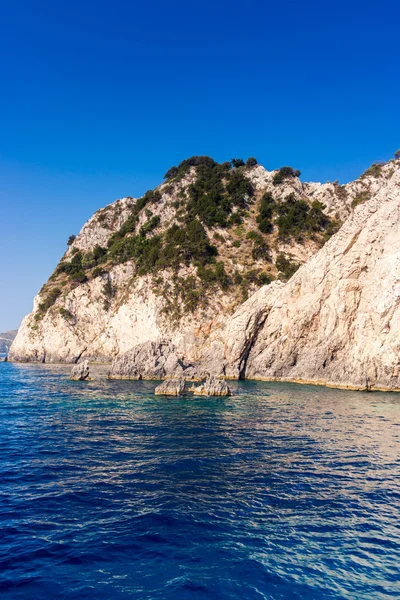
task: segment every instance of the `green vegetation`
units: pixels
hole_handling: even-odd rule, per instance
[[[271,233],[273,228],[272,218],[276,207],[274,199],[270,192],[266,192],[262,197],[261,200],[259,213],[256,219],[260,231],[265,234]]]
[[[250,181],[245,177],[241,171],[235,171],[230,174],[226,189],[231,207],[233,206],[242,208],[246,208],[248,200],[254,195],[254,189]]]
[[[346,200],[348,193],[346,187],[343,185],[339,185],[337,181],[335,183],[334,181],[335,191],[335,192],[339,199],[344,200],[342,201]]]
[[[70,235],[68,239],[67,244],[69,246],[71,246],[76,238],[76,236],[74,235]]]
[[[109,276],[108,278],[102,289],[102,291],[104,298],[103,307],[106,312],[110,309],[112,299],[115,295],[116,291],[116,289],[112,284],[111,279]]]
[[[254,230],[247,233],[246,238],[253,241],[252,252],[252,256],[253,260],[265,260],[270,261],[269,248],[266,242],[261,234]]]
[[[293,178],[299,177],[301,174],[299,170],[295,170],[291,167],[287,166],[283,166],[285,167],[280,168],[278,172],[274,175],[273,179],[273,183],[274,185],[278,185],[282,184],[285,180]]]
[[[234,276],[234,283],[240,286],[241,290],[241,298],[242,302],[248,298],[249,288],[253,287],[259,287],[271,283],[274,279],[270,274],[263,271],[259,269],[252,269],[240,274],[239,271],[235,271]]]
[[[74,315],[68,310],[63,307],[62,306],[59,310],[60,315],[66,320],[69,321],[71,321],[75,319]]]
[[[220,226],[224,227],[238,223],[241,217],[228,221],[234,207],[241,209],[245,208],[249,199],[254,195],[254,190],[250,181],[244,176],[242,172],[235,169],[231,172],[229,163],[215,164],[201,164],[197,169],[197,179],[189,188],[189,200],[187,204],[187,210],[190,218],[198,217],[203,224],[208,227]]]
[[[56,274],[65,273],[68,275],[70,280],[77,283],[83,283],[87,281],[87,277],[84,272],[83,257],[82,253],[79,251],[74,254],[70,262],[60,262],[56,270]]]
[[[351,204],[351,207],[354,208],[360,204],[361,204],[365,202],[369,199],[371,195],[369,190],[363,190],[365,191],[361,192],[354,197]]]
[[[279,278],[285,281],[291,278],[293,274],[297,271],[300,266],[301,265],[291,260],[282,252],[278,254],[276,261],[276,267],[279,272]]]
[[[362,179],[369,176],[372,176],[377,178],[381,176],[384,163],[375,163],[365,171],[361,176]]]
[[[311,205],[291,194],[282,201],[275,201],[271,193],[265,193],[261,199],[256,217],[257,229],[246,233],[254,213],[255,190],[246,175],[246,169],[256,166],[257,160],[252,157],[245,162],[239,158],[219,164],[208,156],[196,156],[182,161],[177,167],[173,167],[164,175],[167,182],[162,189],[173,196],[168,201],[168,211],[174,208],[175,217],[169,227],[161,226],[160,207],[156,206],[163,196],[159,190],[150,190],[130,206],[130,214],[121,227],[110,236],[106,248],[98,245],[87,253],[74,248],[67,259],[61,261],[51,279],[66,293],[76,285],[104,275],[101,289],[104,309],[108,311],[117,292],[108,274],[113,265],[131,263],[134,268],[134,276],[149,276],[155,292],[161,294],[167,303],[166,310],[177,318],[184,313],[206,305],[212,294],[228,290],[234,291],[237,300],[239,292],[245,298],[249,290],[272,281],[275,270],[272,264],[264,270],[263,264],[271,262],[269,235],[277,228],[281,239],[293,237],[300,242],[307,236],[321,243],[332,233],[337,225],[324,214],[324,206],[317,201]],[[298,265],[282,255],[278,260],[282,278],[288,278]],[[301,175],[290,167],[284,167],[275,174],[274,181],[276,185],[289,178]],[[248,268],[246,272],[233,271],[232,262],[239,259],[241,265],[253,265],[256,260],[260,268]],[[115,210],[107,207],[99,216],[99,221],[103,222],[102,214],[109,214],[110,229],[115,221],[118,205]],[[182,186],[175,185],[187,174],[195,171],[196,176],[189,185]],[[251,246],[243,241],[245,236],[252,242]],[[68,320],[69,316],[60,310],[61,314]],[[217,246],[222,249],[219,257]],[[181,269],[186,269],[184,278]],[[225,243],[230,238],[231,245]]]
[[[245,166],[245,162],[240,158],[232,158],[231,160],[231,164],[233,168],[238,168],[242,166]]]
[[[224,263],[222,262],[216,262],[214,266],[210,268],[207,268],[201,265],[198,267],[197,272],[200,279],[203,283],[207,284],[207,286],[215,284],[225,290],[229,287],[230,280],[225,270]]]
[[[400,149],[398,149],[394,154],[395,159],[400,159]]]
[[[61,288],[56,287],[49,290],[42,302],[39,304],[37,312],[35,316],[35,320],[40,320],[45,314],[54,304],[61,294]],[[41,291],[42,293],[43,287]]]
[[[213,159],[207,156],[195,156],[184,160],[180,163],[178,167],[174,166],[169,169],[164,176],[164,179],[177,181],[181,179],[190,171],[191,167],[197,167],[203,165],[211,167],[217,164]]]
[[[159,215],[154,215],[156,216],[152,216],[141,228],[140,231],[140,235],[146,237],[148,233],[150,233],[159,226],[161,219]]]
[[[318,234],[322,234],[324,239],[329,239],[330,236],[338,230],[340,223],[331,219],[324,213],[325,207],[321,202],[315,201],[310,205],[305,200],[296,198],[294,193],[289,194],[282,202],[276,202],[270,192],[266,192],[261,199],[258,213],[256,219],[260,232],[264,234],[269,234],[273,232],[274,224],[278,227],[280,239],[288,240],[293,237],[299,242],[304,241],[304,236],[309,237],[321,242],[322,240],[321,235],[318,239]]]
[[[330,219],[323,211],[325,207],[320,201],[314,201],[311,206],[304,200],[296,198],[294,194],[289,194],[283,203],[278,204],[276,209],[278,216],[275,223],[278,225],[280,238],[301,237],[301,233],[311,234],[325,231],[331,223]]]

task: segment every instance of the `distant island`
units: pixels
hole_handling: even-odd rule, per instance
[[[111,363],[110,377],[125,379],[162,379],[172,375],[189,378],[210,375],[227,378],[310,382],[355,389],[400,389],[400,209],[400,151],[387,163],[375,163],[353,182],[302,183],[299,170],[286,166],[268,172],[255,158],[230,160],[221,164],[206,156],[194,156],[167,170],[164,182],[137,199],[128,196],[97,211],[76,236],[71,234],[64,256],[34,301],[33,312],[24,319],[8,357],[14,361],[76,363],[80,361]]]
[[[0,333],[0,354],[8,354],[10,347],[18,332],[18,330],[12,330],[2,333]]]

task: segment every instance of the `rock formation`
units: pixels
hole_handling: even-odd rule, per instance
[[[205,396],[227,396],[231,395],[230,389],[225,381],[217,378],[213,376],[208,376],[205,382],[198,386],[194,386],[189,389],[189,391],[192,391],[194,395]]]
[[[89,364],[87,360],[77,364],[73,367],[71,372],[70,379],[74,381],[81,381],[88,380],[90,375],[89,368]]]
[[[113,361],[111,369],[108,375],[109,379],[128,379],[132,380],[147,379],[153,380],[162,379],[167,376],[180,376],[187,372],[190,376],[191,365],[185,363],[182,354],[178,353],[176,348],[173,343],[167,340],[160,340],[155,342],[145,342],[136,346],[132,349],[118,357]]]
[[[399,341],[400,257],[399,214],[400,196],[400,160],[370,167],[357,181],[345,185],[301,183],[296,172],[288,167],[270,173],[260,166],[232,168],[227,162],[219,165],[206,157],[195,157],[170,170],[165,183],[139,200],[125,198],[97,212],[73,242],[49,281],[35,299],[33,312],[24,319],[10,352],[10,360],[49,362],[76,362],[81,358],[112,363],[109,377],[126,379],[180,377],[199,379],[209,373],[218,377],[306,381],[364,389],[367,376],[373,388],[399,389],[400,351]]]
[[[253,299],[244,304],[229,322],[226,335],[227,374],[266,379],[287,379],[293,381],[309,381],[364,389],[367,376],[375,388],[400,390],[400,170],[390,178],[390,184],[366,203],[357,207],[338,233],[283,286],[274,291],[266,287],[258,291]],[[243,322],[252,319],[259,322],[258,332],[253,327],[245,341]],[[247,342],[249,350],[243,365],[243,351]]]
[[[179,396],[184,392],[185,388],[185,379],[182,377],[173,378],[165,379],[160,385],[155,388],[155,394],[158,395]]]

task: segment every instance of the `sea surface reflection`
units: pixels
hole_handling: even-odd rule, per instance
[[[100,367],[93,382],[83,383],[68,381],[69,368],[0,364],[0,591],[5,599],[32,598],[245,599],[374,599],[400,597],[400,395],[376,392],[369,394],[287,384],[246,382],[232,384],[234,395],[226,399],[192,398],[171,399],[153,396],[154,382],[107,382]]]

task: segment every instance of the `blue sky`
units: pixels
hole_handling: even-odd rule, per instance
[[[393,1],[278,2],[254,1],[147,2],[72,0],[67,2],[0,0],[0,83],[0,196],[1,220],[0,253],[1,260],[0,331],[18,326],[22,317],[31,310],[33,296],[50,275],[66,247],[66,241],[95,210],[124,195],[138,196],[161,182],[164,172],[172,165],[194,154],[208,154],[220,162],[235,157],[255,156],[268,170],[288,164],[301,170],[303,180],[336,180],[346,182],[356,177],[375,160],[388,160],[400,145],[400,68],[400,3]]]

